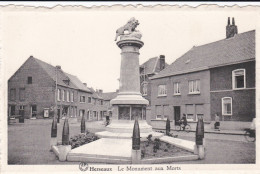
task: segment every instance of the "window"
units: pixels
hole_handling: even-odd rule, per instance
[[[80,96],[80,101],[81,103],[85,103],[85,96]]]
[[[24,101],[25,99],[25,88],[20,88],[19,91],[19,99],[20,101]]]
[[[103,105],[103,100],[100,100],[100,104]]]
[[[191,80],[193,81],[189,81],[189,94],[199,94],[200,92],[200,80]]]
[[[242,89],[246,87],[245,73],[245,69],[239,69],[232,71],[232,83],[233,89],[239,89],[243,88]]]
[[[16,89],[11,89],[10,92],[10,100],[15,100],[16,98]]]
[[[147,83],[144,83],[143,86],[143,96],[146,96],[147,94]]]
[[[167,94],[167,92],[166,85],[159,85],[158,88],[158,96],[166,96]]]
[[[85,112],[85,110],[79,110],[79,116],[84,116]]]
[[[27,79],[27,84],[32,84],[32,77],[30,75]]]
[[[187,121],[194,121],[194,115],[192,114],[187,114]]]
[[[61,99],[61,93],[60,89],[58,89],[57,94],[57,100],[60,101]]]
[[[204,114],[197,114],[196,122],[197,120],[202,118],[203,119],[204,118]]]
[[[232,98],[230,97],[226,97],[222,98],[222,115],[232,115]]]
[[[186,104],[186,117],[187,121],[196,121],[196,117],[194,117],[195,113],[195,108],[193,104]]]
[[[88,97],[88,103],[91,103],[91,97]]]
[[[157,105],[155,106],[156,114],[156,119],[163,119],[163,109],[161,105]]]
[[[169,117],[171,113],[169,105],[163,105],[163,118],[161,119],[165,119],[169,118]]]
[[[24,110],[25,106],[24,105],[20,105],[19,108],[19,110]]]
[[[62,101],[65,101],[65,93],[63,89],[62,92]]]
[[[67,91],[67,102],[70,102],[70,93],[71,92]]]
[[[74,102],[74,92],[71,92],[71,102]]]
[[[175,82],[174,85],[174,95],[180,95],[181,94],[180,91],[180,83],[179,82]]]

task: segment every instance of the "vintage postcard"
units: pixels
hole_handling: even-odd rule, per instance
[[[164,5],[146,6],[139,5],[135,6],[96,6],[89,8],[82,6],[58,6],[51,8],[42,7],[16,6],[1,7],[0,16],[0,23],[1,115],[1,173],[45,173],[68,172],[109,173],[113,172],[126,173],[169,173],[178,172],[191,173],[212,172],[219,173],[225,171],[233,173],[259,173],[259,144],[255,136],[259,134],[259,95],[257,91],[259,66],[257,58],[259,53],[260,8],[256,6],[239,7],[233,6],[202,5],[197,7]]]

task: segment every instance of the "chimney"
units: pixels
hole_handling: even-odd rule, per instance
[[[86,87],[87,87],[87,83],[83,83]]]
[[[60,67],[62,66],[58,65],[55,67],[60,70],[62,68]]]
[[[101,89],[99,89],[99,95],[102,96],[103,90]]]
[[[164,69],[165,67],[165,55],[160,55],[159,58],[160,56],[159,60],[160,62],[159,61],[160,65],[160,71]]]
[[[239,32],[238,31],[236,24],[235,26],[235,20],[233,16],[232,20],[232,24],[230,24],[230,17],[228,17],[228,20],[226,28],[226,37],[227,39],[232,37]]]

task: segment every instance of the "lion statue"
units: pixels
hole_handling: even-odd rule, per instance
[[[124,31],[125,31],[127,30],[129,34],[130,34],[135,31],[138,31],[134,29],[136,29],[136,28],[139,24],[138,19],[137,21],[134,17],[132,18],[123,26],[116,30],[116,34],[115,41],[117,40],[118,36],[124,35]]]

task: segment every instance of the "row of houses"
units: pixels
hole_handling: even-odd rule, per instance
[[[205,121],[213,121],[215,117],[215,113],[219,115],[222,121],[251,121],[255,116],[255,36],[255,30],[238,34],[238,30],[233,18],[231,25],[228,17],[228,23],[226,27],[226,38],[218,41],[199,46],[195,46],[188,51],[184,55],[177,59],[170,65],[155,71],[150,72],[151,67],[147,68],[146,77],[145,81],[142,72],[140,78],[142,82],[141,87],[143,96],[149,100],[151,112],[150,120],[157,120],[169,118],[176,121],[180,120],[183,114],[187,115],[187,120],[191,122],[196,122],[199,117],[203,117]],[[151,59],[143,64],[147,65],[153,60]],[[140,67],[141,71],[144,67]]]
[[[102,90],[94,90],[93,88],[87,87],[87,83],[83,83],[75,76],[62,71],[61,66],[53,66],[38,59],[30,56],[25,62],[14,74],[8,81],[8,116],[20,115],[23,111],[26,118],[35,118],[52,117],[57,106],[57,114],[61,117],[65,115],[70,117],[85,116],[87,120],[100,120],[106,115],[107,109],[104,104],[102,96],[103,92]]]
[[[214,115],[217,113],[222,121],[252,121],[255,115],[255,30],[250,31],[238,34],[238,30],[233,18],[231,25],[229,17],[226,29],[226,38],[218,41],[199,46],[195,46],[179,58],[169,65],[165,61],[165,56],[161,55],[157,57],[150,58],[140,66],[140,87],[143,97],[149,101],[149,105],[147,108],[147,121],[156,120],[164,120],[168,118],[177,122],[185,113],[189,122],[196,122],[199,117],[203,117],[205,121],[210,121],[214,120]],[[17,71],[8,81],[8,93],[9,115],[18,115],[20,110],[24,110],[27,117],[43,117],[46,110],[48,109],[51,117],[54,113],[54,108],[57,102],[58,115],[81,116],[85,116],[87,120],[97,120],[101,119],[106,115],[111,115],[111,109],[110,100],[116,97],[118,92],[103,93],[102,90],[96,90],[88,87],[75,76],[63,72],[60,66],[55,67],[32,57],[30,57]]]

